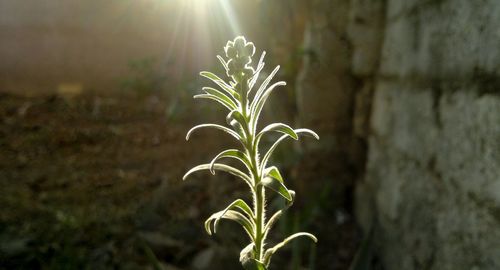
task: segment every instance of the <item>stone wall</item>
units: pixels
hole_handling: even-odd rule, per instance
[[[472,1],[466,0],[350,0],[340,1],[317,0],[309,2],[311,11],[306,30],[304,47],[311,52],[305,59],[298,85],[298,104],[301,120],[307,126],[318,130],[322,136],[321,150],[329,152],[328,158],[333,167],[339,167],[326,173],[340,174],[324,181],[346,181],[345,173],[357,167],[357,173],[347,174],[348,181],[355,181],[355,213],[360,224],[367,236],[372,235],[374,261],[380,268],[389,270],[396,269],[500,269],[500,2],[493,0]],[[366,152],[362,146],[365,142],[369,145]]]
[[[308,2],[309,16],[305,27],[304,42],[304,54],[302,68],[298,75],[296,99],[300,126],[310,128],[317,132],[321,138],[319,142],[315,141],[304,141],[305,160],[315,160],[306,168],[302,168],[298,179],[316,179],[310,185],[319,190],[324,189],[327,185],[333,187],[331,215],[335,215],[336,208],[349,208],[351,198],[350,194],[356,179],[364,164],[365,152],[365,143],[356,134],[355,120],[365,116],[358,116],[355,112],[358,97],[363,93],[358,80],[352,73],[353,46],[349,39],[349,21],[351,4],[349,0],[337,0],[333,1],[315,0]]]
[[[376,77],[370,125],[368,160],[365,179],[359,182],[357,189],[357,213],[360,221],[366,232],[372,225],[374,230],[374,250],[385,269],[500,269],[500,5],[498,1],[443,0],[439,1],[410,1],[388,0],[386,8],[380,63]]]

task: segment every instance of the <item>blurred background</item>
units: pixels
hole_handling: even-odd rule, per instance
[[[227,41],[242,34],[255,43],[258,55],[267,50],[266,73],[281,64],[278,78],[289,84],[275,92],[266,107],[264,121],[283,122],[317,131],[322,140],[284,143],[273,159],[298,195],[295,203],[277,225],[271,240],[278,241],[293,231],[310,231],[320,238],[316,246],[300,239],[273,257],[272,269],[475,269],[500,269],[500,2],[496,0],[114,0],[103,1],[93,0],[0,0],[0,269],[239,269],[239,250],[248,243],[237,224],[224,223],[216,236],[205,235],[203,220],[238,197],[249,199],[246,188],[228,175],[201,173],[182,183],[182,175],[194,165],[207,162],[233,142],[215,131],[202,131],[185,143],[185,134],[192,125],[207,122],[225,123],[224,112],[210,103],[191,99],[211,82],[201,79],[197,72],[207,70],[226,76],[216,60]],[[272,210],[284,202],[272,196],[267,203]]]

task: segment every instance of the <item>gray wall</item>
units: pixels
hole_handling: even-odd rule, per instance
[[[495,0],[483,1],[455,0],[431,1],[411,1],[389,0],[387,4],[386,19],[381,57],[375,88],[370,126],[368,159],[365,179],[358,186],[358,213],[366,228],[374,221],[375,248],[386,269],[500,269],[500,2]]]
[[[364,163],[364,175],[353,175],[356,187],[355,213],[365,233],[373,229],[373,251],[383,268],[388,270],[413,269],[500,269],[500,2],[496,0],[469,1],[461,0],[418,1],[414,0],[313,0],[305,47],[314,51],[313,56],[306,56],[298,91],[304,98],[299,104],[302,122],[329,135],[322,138],[323,149],[332,149],[331,164],[338,164],[338,159],[350,160],[352,164]],[[367,143],[364,161],[362,151],[354,156],[352,150],[359,141]],[[351,170],[350,164],[345,164],[336,173]]]

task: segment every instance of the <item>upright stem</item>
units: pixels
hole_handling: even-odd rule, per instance
[[[265,193],[263,185],[259,185],[261,178],[258,161],[258,149],[257,142],[255,139],[255,132],[249,125],[252,116],[247,115],[247,103],[248,101],[246,96],[248,85],[246,80],[243,80],[240,84],[240,95],[242,107],[242,113],[245,118],[249,120],[246,124],[247,138],[247,152],[251,161],[253,177],[254,189],[253,195],[254,199],[254,212],[256,227],[255,243],[256,259],[261,261],[263,257],[264,241],[263,240],[264,233],[265,213],[264,209],[265,203]]]
[[[257,187],[255,196],[256,196],[255,204],[256,218],[256,226],[256,241],[255,245],[256,249],[256,256],[259,261],[261,261],[263,256],[263,239],[264,217],[265,194],[264,190],[262,185],[261,185]]]

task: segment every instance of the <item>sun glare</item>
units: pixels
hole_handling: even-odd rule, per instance
[[[170,59],[178,61],[181,66],[187,63],[211,61],[214,46],[220,46],[219,41],[234,37],[243,34],[235,11],[230,0],[178,0],[173,2],[172,1],[175,12],[171,14],[175,17],[171,26],[170,43],[166,53],[166,58],[168,62]],[[179,70],[184,69],[179,66]]]

